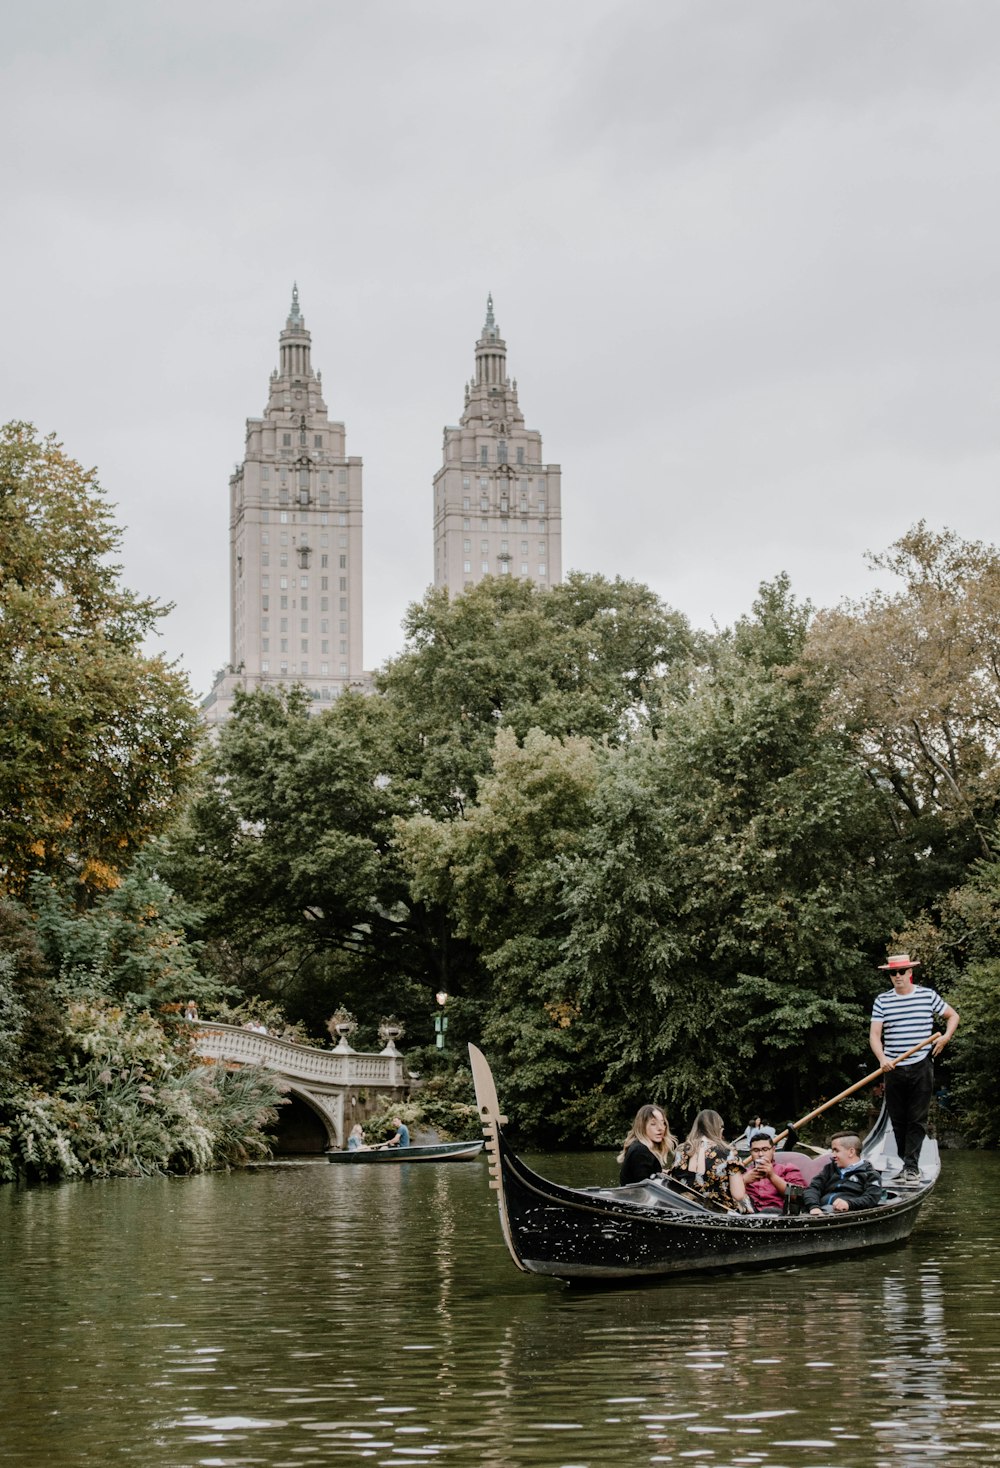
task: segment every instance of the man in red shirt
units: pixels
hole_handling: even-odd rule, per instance
[[[777,1161],[773,1137],[766,1131],[754,1131],[750,1137],[751,1164],[744,1174],[744,1182],[755,1213],[783,1213],[786,1192],[791,1185],[804,1189],[807,1183],[799,1168],[793,1161]]]

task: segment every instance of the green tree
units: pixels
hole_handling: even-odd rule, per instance
[[[422,603],[410,607],[405,623],[407,649],[388,663],[377,680],[386,706],[386,769],[429,814],[450,817],[475,798],[478,781],[490,771],[494,734],[502,724],[523,739],[532,727],[557,737],[586,737],[617,742],[628,735],[640,710],[647,716],[660,697],[664,670],[689,656],[695,640],[683,616],[664,607],[646,586],[573,572],[565,582],[544,592],[511,577],[487,578],[454,599],[446,590],[430,590]]]
[[[399,822],[399,845],[414,897],[448,912],[457,935],[474,943],[489,979],[475,1014],[483,1033],[454,1033],[453,1040],[473,1038],[501,1057],[501,1072],[516,1078],[519,1124],[539,1135],[556,1136],[573,1129],[553,1099],[582,1086],[595,1065],[587,1044],[587,1026],[566,984],[561,948],[566,929],[562,918],[561,861],[577,849],[590,823],[590,806],[599,778],[600,760],[590,739],[556,738],[531,728],[521,744],[512,729],[502,727],[495,735],[491,773],[480,780],[478,799],[459,818],[436,821],[424,814]]]
[[[206,959],[221,980],[280,1001],[294,1018],[306,1018],[316,1032],[339,1001],[361,1009],[367,1020],[392,1007],[403,1019],[429,1011],[426,983],[413,980],[429,968],[419,913],[409,904],[393,846],[393,817],[401,807],[397,789],[382,774],[375,701],[348,695],[317,716],[302,689],[241,694],[206,764],[206,781],[163,849],[162,866],[172,883],[200,908],[199,933],[206,941]]]
[[[922,521],[882,554],[870,557],[874,567],[893,573],[903,584],[897,592],[876,592],[865,600],[819,615],[809,635],[807,657],[824,672],[830,718],[853,736],[870,777],[901,840],[925,855],[913,872],[928,897],[952,883],[973,856],[991,854],[1000,785],[1000,551],[979,542],[964,541],[951,531],[933,532]]]
[[[590,840],[569,866],[564,896],[572,927],[565,953],[580,969],[581,1005],[607,1015],[609,1082],[663,1097],[687,1115],[707,1104],[728,1111],[764,1108],[775,1114],[812,1098],[816,1089],[853,1072],[863,1052],[871,954],[899,914],[893,869],[884,860],[885,829],[876,799],[843,735],[823,727],[821,698],[795,661],[804,641],[809,609],[796,607],[783,578],[763,588],[754,613],[718,644],[713,666],[674,707],[667,734],[616,757]]]
[[[161,658],[144,656],[140,645],[169,609],[122,589],[115,560],[121,538],[94,475],[69,458],[53,437],[40,438],[29,424],[10,423],[0,434],[0,890],[20,895],[31,872],[72,873],[87,887],[105,888],[150,835],[163,828],[176,806],[195,755],[197,719],[184,677]]]
[[[637,1103],[652,1097],[667,1105],[677,1125],[705,1104],[726,1110],[731,1122],[763,1107],[776,1114],[853,1074],[864,1051],[873,952],[900,915],[894,867],[883,857],[887,831],[875,793],[857,765],[849,739],[824,725],[822,693],[798,664],[808,620],[782,580],[763,588],[753,616],[713,644],[706,666],[691,666],[662,696],[662,716],[626,743],[598,751],[593,782],[541,811],[552,827],[552,843],[518,835],[526,816],[513,797],[499,803],[490,780],[460,829],[435,837],[454,890],[438,894],[480,943],[496,978],[484,1030],[506,1086],[517,1096],[517,1118],[539,1134],[567,1139],[614,1138]],[[512,846],[516,878],[505,895],[505,861]],[[517,892],[538,895],[535,913]],[[413,837],[427,841],[427,830],[412,822]],[[433,842],[424,862],[433,871]]]

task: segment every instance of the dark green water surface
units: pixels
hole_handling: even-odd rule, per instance
[[[485,1163],[358,1168],[311,1165],[191,1179],[129,1181],[0,1192],[0,1462],[22,1465],[265,1465],[356,1464],[515,1468],[601,1468],[605,1465],[850,1465],[1000,1464],[1000,1156],[946,1152],[942,1180],[909,1245],[879,1257],[590,1293],[517,1273],[503,1245]],[[578,1184],[611,1180],[606,1157],[533,1159],[551,1177]]]

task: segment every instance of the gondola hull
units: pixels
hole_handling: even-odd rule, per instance
[[[371,1165],[428,1162],[455,1162],[472,1160],[480,1154],[485,1144],[479,1139],[472,1141],[410,1146],[405,1148],[389,1147],[335,1151],[327,1152],[327,1159],[332,1164]]]
[[[757,1215],[713,1211],[656,1179],[620,1188],[574,1189],[550,1182],[528,1168],[506,1143],[489,1065],[471,1046],[477,1093],[505,1239],[519,1269],[567,1280],[622,1280],[663,1277],[697,1272],[794,1264],[891,1246],[907,1239],[934,1184],[937,1169],[930,1166],[923,1186],[887,1191],[879,1207],[820,1217]]]

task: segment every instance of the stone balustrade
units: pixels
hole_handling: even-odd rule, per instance
[[[196,1053],[207,1059],[257,1065],[279,1072],[288,1079],[327,1088],[404,1087],[409,1081],[403,1057],[392,1047],[381,1053],[356,1052],[347,1048],[328,1050],[303,1045],[239,1027],[222,1024],[194,1022]]]

